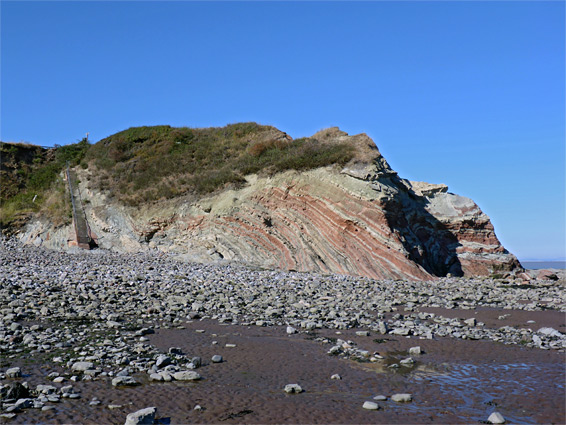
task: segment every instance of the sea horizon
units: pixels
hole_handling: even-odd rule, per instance
[[[566,269],[566,260],[520,260],[520,262],[524,268],[529,269]]]

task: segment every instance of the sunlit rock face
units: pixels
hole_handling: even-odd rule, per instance
[[[496,271],[508,271],[520,266],[515,256],[506,251],[497,238],[490,220],[472,200],[448,192],[446,185],[406,181],[392,170],[371,139],[365,134],[349,136],[335,127],[313,135],[323,143],[347,142],[353,145],[356,153],[351,161],[344,166],[331,166],[303,172],[289,171],[271,176],[247,175],[244,187],[220,191],[210,196],[189,200],[180,198],[135,209],[114,204],[102,194],[94,192],[85,186],[82,191],[89,200],[86,213],[102,248],[131,252],[146,250],[158,250],[175,253],[185,260],[207,262],[239,262],[257,266],[309,272],[336,273],[383,279],[401,279],[424,280],[451,274],[457,276],[487,275]],[[56,247],[65,238],[49,236],[54,231],[47,226],[41,227],[36,224],[33,232],[21,235],[24,240],[37,241],[38,236],[46,246]]]

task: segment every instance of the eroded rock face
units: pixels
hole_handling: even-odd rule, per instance
[[[90,199],[87,210],[91,227],[100,237],[99,243],[102,248],[131,252],[153,249],[177,253],[183,258],[193,261],[236,261],[264,267],[356,275],[378,278],[422,280],[449,274],[459,276],[484,275],[497,271],[511,270],[520,266],[515,256],[507,252],[497,239],[489,219],[471,199],[449,193],[446,186],[403,180],[392,170],[371,139],[365,134],[350,136],[336,128],[320,131],[314,136],[323,143],[347,142],[356,147],[356,156],[343,167],[328,167],[302,172],[290,171],[270,177],[246,176],[247,184],[239,190],[225,190],[212,196],[190,201],[179,199],[138,209],[130,209],[113,203],[103,195],[90,191],[86,186],[81,189],[84,196]],[[39,231],[35,223],[33,238],[43,240],[46,246],[59,240]],[[31,240],[30,235],[23,234],[22,240]]]

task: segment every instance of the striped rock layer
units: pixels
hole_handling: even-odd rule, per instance
[[[372,140],[365,135],[349,136],[335,128],[314,135],[326,140],[349,141],[358,147],[359,156],[341,169],[330,167],[304,172],[287,172],[268,178],[248,175],[248,184],[241,190],[231,190],[189,205],[183,205],[176,210],[168,225],[160,227],[149,242],[151,247],[160,247],[169,233],[168,249],[185,254],[188,259],[207,261],[211,259],[240,262],[289,270],[355,275],[381,279],[407,279],[422,280],[450,274],[457,276],[485,275],[501,270],[510,270],[520,266],[515,256],[506,251],[497,238],[490,220],[472,200],[447,192],[447,186],[408,181],[398,177],[381,155]]]
[[[359,154],[344,167],[328,167],[302,172],[290,171],[269,177],[247,176],[247,184],[238,190],[228,190],[194,201],[181,200],[135,210],[117,205],[110,205],[107,199],[83,189],[91,197],[87,213],[92,230],[99,235],[101,247],[123,251],[154,249],[175,253],[186,260],[206,262],[215,261],[239,262],[257,266],[309,272],[336,273],[382,279],[426,280],[448,275],[463,276],[485,275],[498,271],[508,271],[520,266],[515,256],[506,251],[497,238],[490,220],[472,200],[447,192],[447,186],[404,180],[391,169],[371,139],[364,134],[351,136],[333,127],[313,136],[328,143],[336,141],[353,143]]]

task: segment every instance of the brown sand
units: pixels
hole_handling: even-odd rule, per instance
[[[83,392],[80,400],[63,400],[54,411],[25,410],[9,423],[124,423],[127,414],[147,406],[156,406],[162,422],[176,424],[199,423],[336,423],[360,424],[371,423],[478,423],[485,420],[494,411],[499,411],[511,423],[565,423],[565,387],[566,373],[564,353],[506,345],[492,342],[448,339],[426,340],[385,335],[357,336],[354,330],[343,331],[338,336],[335,330],[318,330],[315,335],[287,335],[283,327],[262,328],[224,325],[211,321],[198,321],[186,324],[186,329],[160,330],[150,336],[151,342],[164,351],[173,346],[182,348],[184,353],[203,358],[204,365],[198,371],[204,378],[198,382],[151,383],[144,374],[136,377],[145,384],[139,387],[115,389],[108,380],[72,383]],[[360,348],[381,353],[386,359],[379,364],[361,363],[327,355],[330,345],[315,340],[316,335],[355,341]],[[378,402],[381,407],[377,412],[362,409],[363,403],[377,395],[389,396],[395,393],[412,393],[413,402],[401,404],[392,401]],[[39,366],[32,363],[20,365],[31,375],[25,378],[31,384],[47,383],[45,376],[57,368],[53,366]],[[413,368],[400,367],[397,372],[386,366],[407,357],[407,349],[420,345],[426,354],[412,357],[417,361]],[[282,390],[288,383],[299,383],[306,392],[289,396]],[[548,312],[535,313],[537,322],[558,325]],[[210,358],[215,354],[223,355],[225,362],[211,365]],[[87,404],[95,396],[103,402],[98,407]],[[331,380],[330,375],[341,374],[342,380]],[[113,410],[107,408],[111,404],[124,406]],[[197,403],[203,407],[202,411],[193,410]],[[458,316],[468,316],[462,311],[458,311]],[[237,345],[233,348],[226,347],[226,343]],[[196,333],[196,329],[204,329],[205,333]]]

